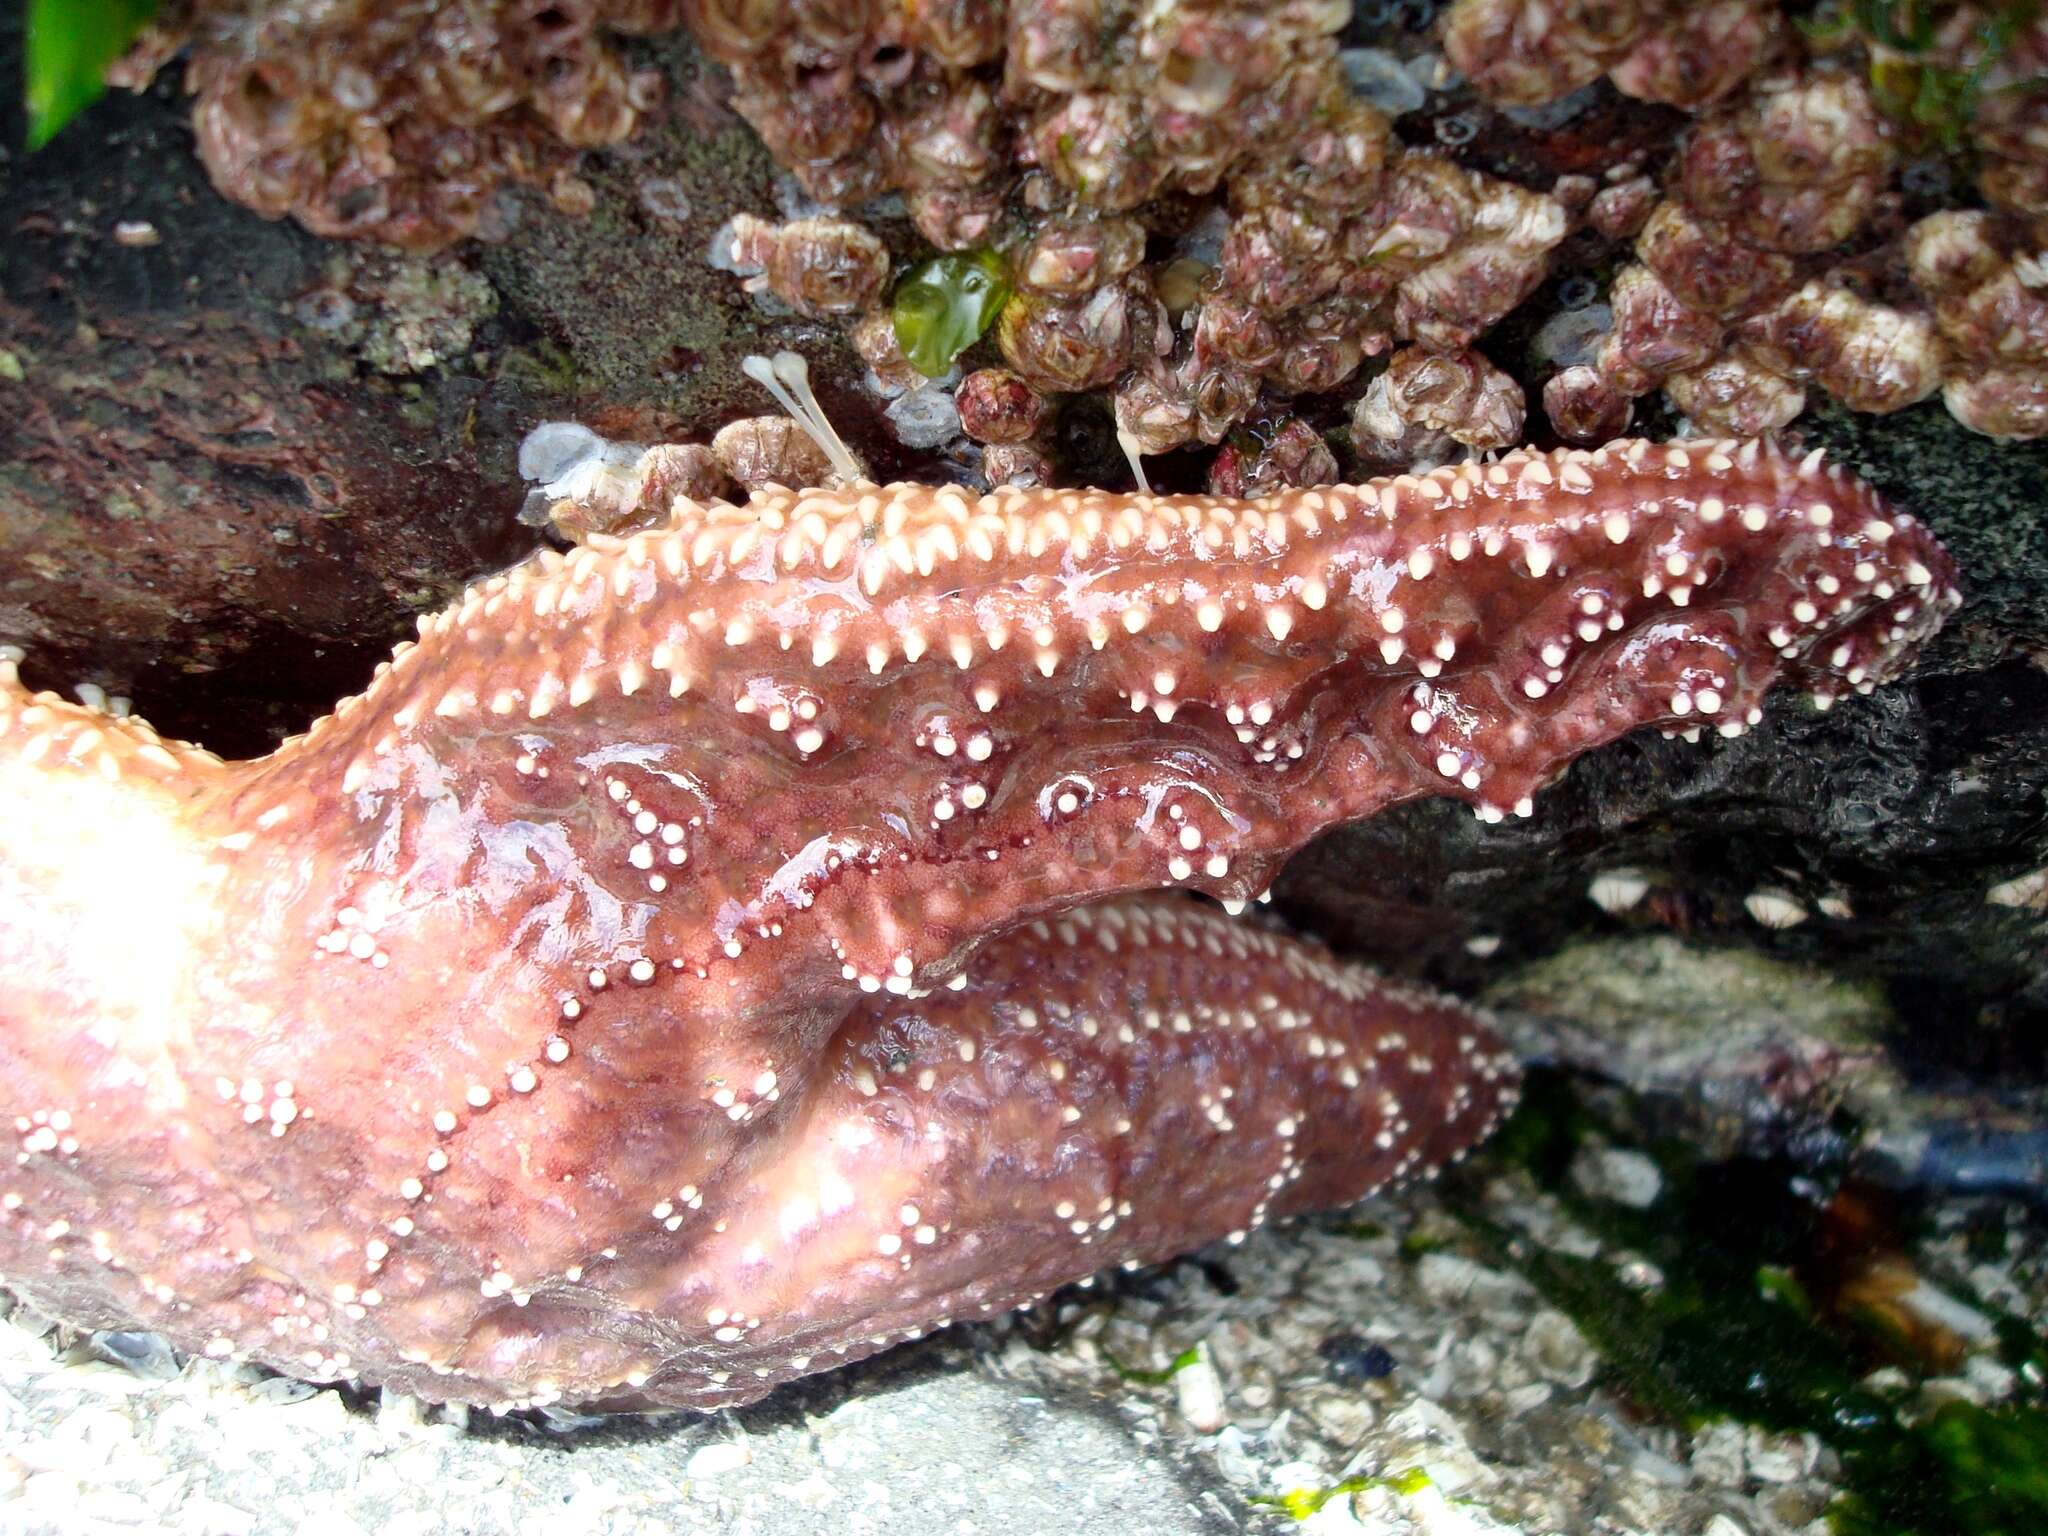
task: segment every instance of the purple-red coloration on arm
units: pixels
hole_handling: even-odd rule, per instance
[[[1114,1262],[1150,1260],[1443,1163],[1503,1112],[1512,1069],[1478,1018],[1180,897],[1125,894],[1174,885],[1242,903],[1315,831],[1419,794],[1454,794],[1491,819],[1517,811],[1578,753],[1641,725],[1740,732],[1781,679],[1824,697],[1880,683],[1956,602],[1949,559],[1922,529],[1841,474],[1752,445],[1696,443],[1508,458],[1363,486],[1288,490],[1259,501],[863,485],[677,508],[664,526],[527,561],[424,625],[366,693],[266,760],[229,766],[121,721],[0,683],[0,1094],[20,1141],[0,1194],[0,1273],[59,1316],[163,1330],[182,1346],[471,1401],[729,1404],[950,1319],[983,1315]]]

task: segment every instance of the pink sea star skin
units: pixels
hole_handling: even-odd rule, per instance
[[[364,693],[269,758],[235,765],[0,678],[0,1100],[20,1138],[0,1195],[0,1274],[52,1313],[91,1325],[159,1328],[183,1347],[471,1402],[718,1406],[1119,1262],[1143,1262],[1435,1167],[1489,1129],[1511,1098],[1512,1067],[1480,1018],[1174,896],[1124,894],[1172,884],[1243,902],[1315,831],[1424,793],[1459,795],[1490,820],[1518,810],[1578,753],[1644,724],[1740,733],[1781,679],[1826,698],[1883,682],[1958,602],[1950,560],[1923,528],[1844,474],[1757,444],[1702,442],[1509,457],[1361,486],[1291,489],[1262,500],[898,486],[759,492],[741,507],[678,502],[665,525],[527,561],[428,621]]]

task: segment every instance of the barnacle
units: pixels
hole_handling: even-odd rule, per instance
[[[1805,255],[1838,246],[1860,227],[1895,165],[1894,140],[1863,79],[1847,68],[1818,64],[1754,82],[1750,92],[1705,117],[1691,136],[1679,161],[1680,193],[1691,206],[1722,219],[1747,242],[1771,250]]]
[[[1308,306],[1289,317],[1280,332],[1280,353],[1260,371],[1266,383],[1282,394],[1312,394],[1330,391],[1349,379],[1366,357],[1382,352],[1389,343],[1384,317],[1375,306],[1339,297]]]
[[[1052,392],[1078,392],[1108,387],[1126,370],[1135,340],[1163,321],[1163,314],[1143,284],[1122,283],[1099,289],[1080,300],[1061,300],[1022,290],[1013,295],[997,320],[997,342],[1006,362],[1033,387]]]
[[[1210,465],[1206,487],[1212,495],[1249,498],[1264,497],[1290,487],[1308,487],[1336,483],[1341,475],[1335,456],[1322,437],[1301,419],[1289,416],[1276,422],[1255,423],[1230,434]]]
[[[1748,355],[1789,379],[1811,379],[1852,410],[1887,414],[1923,399],[1940,388],[1942,355],[1932,316],[1923,311],[1899,309],[1844,288],[1812,281],[1776,306],[1746,320],[1737,332]]]
[[[1154,359],[1131,374],[1118,388],[1113,399],[1113,414],[1119,432],[1143,454],[1157,454],[1171,451],[1195,439],[1199,429],[1194,382],[1185,358],[1178,366],[1167,366]]]
[[[1767,435],[1784,429],[1806,406],[1806,393],[1800,385],[1784,375],[1756,363],[1739,351],[1727,352],[1706,365],[1670,376],[1664,382],[1665,393],[1697,429]]]
[[[1956,361],[1942,387],[1946,405],[1964,424],[1993,436],[2017,438],[2048,436],[2048,260],[2025,244],[2015,220],[1984,211],[1947,211],[1923,219],[1907,233],[1906,250],[1914,283],[1932,301],[1938,326]]]
[[[983,451],[983,478],[991,488],[1007,485],[1023,488],[1051,485],[1051,466],[1046,452],[1036,442],[990,443]]]
[[[1085,214],[1067,214],[1049,218],[1036,227],[1016,260],[1018,285],[1057,297],[1075,297],[1121,278],[1138,266],[1144,257],[1145,234],[1142,226],[1126,218],[1098,218]]]
[[[1592,82],[1627,53],[1642,33],[1646,19],[1663,8],[1649,0],[1458,0],[1445,23],[1444,45],[1451,62],[1490,99],[1507,104],[1530,105],[1556,99]]]
[[[1566,234],[1570,223],[1556,199],[1476,172],[1460,171],[1466,179],[1469,202],[1463,224],[1441,254],[1404,275],[1396,295],[1395,333],[1440,348],[1466,347],[1525,299],[1547,274],[1550,253]]]
[[[1575,364],[1561,370],[1545,382],[1541,397],[1544,411],[1556,431],[1567,440],[1578,442],[1604,442],[1626,431],[1633,409],[1630,395],[1614,386],[1595,365]]]
[[[876,303],[888,281],[891,258],[882,242],[860,225],[838,218],[805,218],[779,225],[742,213],[730,223],[731,258],[739,267],[760,269],[760,282],[799,313],[811,317],[860,313]]]
[[[1614,324],[1597,360],[1601,371],[1615,384],[1633,394],[1643,393],[1671,374],[1700,366],[1717,354],[1723,344],[1724,328],[1710,313],[1689,307],[1648,267],[1632,266],[1619,273],[1609,292]]]
[[[972,439],[983,444],[1017,444],[1032,438],[1040,431],[1045,419],[1045,398],[1016,374],[1004,369],[988,368],[975,371],[962,380],[954,396],[963,431]]]
[[[1525,406],[1521,386],[1475,350],[1444,353],[1413,347],[1397,352],[1356,404],[1351,421],[1351,439],[1360,456],[1370,463],[1396,465],[1439,463],[1463,457],[1465,448],[1492,452],[1522,440]]]
[[[701,444],[659,444],[642,450],[632,444],[606,444],[594,438],[597,451],[567,469],[544,475],[531,468],[522,452],[522,467],[530,477],[550,481],[543,491],[549,522],[559,535],[579,543],[593,534],[619,536],[665,522],[677,500],[705,503],[726,498],[734,486],[716,451]],[[544,425],[528,437],[529,446],[547,429]]]
[[[1676,389],[1721,420],[1774,421],[1813,384],[1849,404],[1885,407],[1962,379],[1952,401],[2011,401],[2006,426],[2032,420],[2027,362],[1982,355],[1895,283],[1868,283],[1885,256],[1864,250],[1852,272],[1832,252],[1897,236],[1893,183],[1902,154],[1926,147],[1966,152],[1985,200],[2038,247],[2048,232],[2048,19],[2029,6],[1826,6],[1796,27],[1773,0],[1455,0],[1443,22],[1444,53],[1482,98],[1546,104],[1605,75],[1617,91],[1698,114],[1671,166],[1582,164],[1543,191],[1404,144],[1336,57],[1351,8],[1337,0],[1207,0],[1138,8],[1117,0],[581,0],[565,5],[180,0],[115,73],[138,84],[187,41],[200,148],[224,191],[271,215],[292,212],[315,230],[427,248],[508,223],[497,186],[529,181],[571,212],[595,205],[578,153],[623,140],[655,101],[660,81],[623,64],[607,38],[689,24],[703,50],[732,71],[732,104],[814,199],[844,209],[893,190],[924,239],[992,274],[973,303],[937,302],[930,283],[898,285],[895,352],[873,335],[861,347],[884,390],[912,388],[905,366],[941,372],[1007,308],[1000,339],[1008,363],[1039,390],[1113,388],[1140,441],[1218,440],[1262,400],[1340,388],[1366,360],[1404,341],[1449,354],[1472,345],[1538,288],[1574,226],[1637,243],[1642,270],[1619,281],[1603,375],[1545,388],[1561,427],[1578,435],[1626,418],[1626,398],[1683,377]],[[845,220],[747,221],[732,226],[758,281],[806,317],[871,315],[889,276],[881,243]],[[1439,144],[1485,130],[1484,108],[1467,104],[1433,119]],[[1740,380],[1762,394],[1744,406],[1729,394]]]
[[[1759,249],[1737,237],[1727,225],[1675,198],[1662,201],[1649,216],[1635,244],[1642,265],[1675,300],[1702,314],[1720,317],[1737,316],[1774,301],[1792,289],[1797,279],[1797,262],[1782,253]]]
[[[1655,182],[1647,175],[1634,171],[1633,167],[1621,167],[1622,174],[1611,178],[1608,185],[1598,189],[1585,210],[1586,222],[1608,239],[1619,241],[1633,239],[1642,229],[1652,213],[1660,204]]]
[[[801,487],[823,485],[831,480],[835,467],[824,449],[788,415],[739,418],[718,430],[710,449],[724,472],[750,492],[768,486]]]
[[[1617,89],[1636,98],[1697,110],[1729,95],[1784,47],[1788,28],[1777,0],[1708,0],[1704,3],[1675,5],[1665,24],[1649,29],[1612,69],[1610,78]]]

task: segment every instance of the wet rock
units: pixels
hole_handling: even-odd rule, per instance
[[[1463,1256],[1450,1253],[1428,1253],[1423,1256],[1418,1267],[1418,1280],[1424,1294],[1439,1302],[1459,1301],[1481,1306],[1495,1306],[1505,1303],[1524,1289],[1523,1283],[1511,1275],[1491,1269]]]
[[[293,307],[293,317],[326,335],[375,371],[396,376],[421,374],[447,363],[460,363],[476,341],[478,330],[497,310],[497,293],[485,278],[463,261],[399,256],[384,252],[342,250],[329,256],[325,269],[328,283],[303,295]]]
[[[1611,1201],[1635,1209],[1646,1209],[1656,1201],[1662,1186],[1662,1176],[1655,1163],[1647,1156],[1632,1149],[1601,1146],[1590,1143],[1583,1148],[1571,1167],[1571,1178],[1577,1188],[1592,1198]]]
[[[740,1469],[751,1463],[751,1454],[744,1442],[730,1441],[719,1441],[702,1447],[691,1453],[686,1464],[687,1475],[698,1478],[714,1478]]]
[[[0,391],[0,632],[31,647],[33,676],[50,685],[86,679],[142,701],[167,731],[206,731],[223,750],[247,750],[351,688],[418,609],[440,602],[471,572],[518,555],[526,545],[481,472],[492,433],[510,433],[506,405],[477,367],[445,365],[490,326],[488,284],[459,261],[432,272],[383,256],[341,254],[292,225],[269,223],[219,200],[190,155],[168,84],[139,99],[116,93],[73,128],[75,152],[19,159],[0,170]],[[114,237],[116,220],[147,219],[160,239],[143,246]]]
[[[1695,1476],[1709,1486],[1730,1489],[1740,1489],[1746,1476],[1745,1459],[1745,1427],[1726,1419],[1704,1426],[1694,1437],[1689,1463]]]
[[[1886,1063],[1883,1042],[1899,1026],[1881,988],[1730,946],[1710,948],[1666,934],[1643,934],[1577,942],[1498,979],[1485,998],[1523,1021],[1523,1045],[1627,1083],[1662,1105],[1676,1106],[1675,1122],[1702,1145],[1724,1154],[1782,1144],[1815,1127],[1850,1099],[1867,1114],[1897,1100],[1906,1092],[1902,1077]],[[1588,1193],[1630,1204],[1655,1200],[1660,1175],[1639,1153],[1589,1145],[1574,1166],[1574,1181]]]
[[[1821,1444],[1818,1437],[1809,1432],[1776,1433],[1752,1427],[1745,1437],[1745,1462],[1749,1475],[1764,1483],[1789,1484],[1806,1477],[1814,1470],[1820,1454]]]

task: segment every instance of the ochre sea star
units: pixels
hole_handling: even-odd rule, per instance
[[[1841,472],[1755,444],[1698,442],[1533,455],[1261,500],[861,485],[675,508],[661,527],[536,556],[426,621],[365,692],[266,759],[229,765],[141,726],[0,682],[0,1096],[19,1142],[0,1192],[0,1274],[42,1308],[87,1325],[159,1328],[181,1347],[472,1402],[720,1405],[1117,1263],[1144,1262],[1436,1167],[1484,1133],[1511,1098],[1512,1063],[1478,1017],[1181,895],[1127,895],[1170,884],[1239,905],[1317,830],[1423,793],[1459,796],[1490,820],[1518,811],[1578,753],[1644,724],[1740,733],[1780,679],[1826,698],[1883,681],[1958,601],[1950,561],[1926,531]]]

